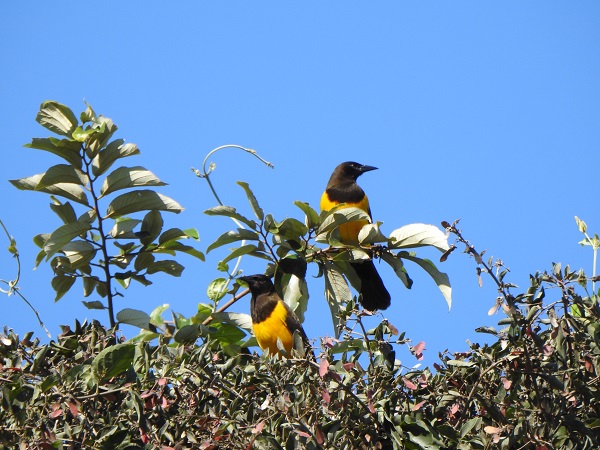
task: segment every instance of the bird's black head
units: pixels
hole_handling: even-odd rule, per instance
[[[274,286],[270,278],[265,275],[260,274],[251,275],[238,277],[238,280],[244,281],[248,286],[253,296],[259,295],[265,293],[270,293],[274,290]]]
[[[355,181],[358,177],[364,173],[370,171],[375,170],[378,168],[373,166],[363,165],[356,162],[349,161],[339,164],[334,171],[334,173],[337,172],[345,178],[351,179]]]

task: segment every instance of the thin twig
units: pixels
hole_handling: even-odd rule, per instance
[[[245,289],[245,290],[231,298],[230,300],[223,305],[218,308],[213,314],[222,312],[229,308],[229,307],[248,294],[250,291],[249,289]],[[208,317],[202,322],[202,325],[206,325],[210,323],[213,319],[212,315]]]

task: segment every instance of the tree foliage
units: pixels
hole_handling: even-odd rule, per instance
[[[593,277],[556,262],[549,271],[530,275],[530,285],[521,291],[508,280],[509,272],[500,260],[486,259],[453,223],[442,222],[443,230],[428,224],[407,224],[384,237],[376,223],[363,227],[358,247],[342,246],[336,228],[347,221],[365,219],[363,212],[349,207],[319,214],[304,202],[295,203],[303,217],[278,220],[263,210],[248,184],[240,181],[254,217],[247,217],[223,203],[206,211],[208,215],[230,217],[237,228],[223,232],[205,251],[234,246],[218,265],[221,275],[206,287],[210,304],[200,304],[194,317],[163,317],[169,305],[159,305],[150,313],[123,308],[107,327],[95,322],[64,326],[58,338],[45,344],[29,333],[22,337],[7,328],[0,337],[0,448],[205,449],[227,448],[460,449],[596,449],[600,444],[600,313],[596,288],[596,257],[600,239],[588,236],[585,222],[575,219],[594,255]],[[12,181],[20,189],[39,190],[52,196],[51,208],[65,224],[48,234],[35,238],[42,248],[38,261],[49,260],[56,274],[51,283],[59,298],[81,277],[85,292],[112,299],[114,280],[125,288],[130,280],[146,283],[148,275],[161,271],[177,276],[184,267],[176,260],[156,260],[158,254],[184,252],[202,258],[202,253],[179,242],[197,233],[164,228],[160,210],[177,211],[176,203],[151,189],[163,183],[141,166],[109,170],[114,162],[138,152],[134,145],[109,140],[117,127],[88,108],[81,116],[81,124],[69,109],[55,102],[45,102],[39,112],[37,122],[63,138],[34,139],[30,146],[60,155],[68,163],[51,167],[43,174]],[[407,289],[412,283],[404,262],[414,263],[430,275],[450,307],[452,301],[449,279],[432,261],[420,257],[411,250],[424,245],[439,249],[442,263],[459,246],[474,260],[480,283],[486,275],[499,290],[490,314],[499,314],[498,328],[480,327],[490,344],[472,343],[468,352],[443,352],[431,367],[408,368],[396,358],[396,351],[405,346],[417,360],[422,359],[423,343],[413,344],[407,336],[385,320],[369,331],[352,290],[356,279],[348,262],[375,256],[389,264]],[[277,290],[302,318],[309,294],[305,278],[308,264],[316,265],[338,334],[315,344],[316,360],[297,350],[283,360],[249,352],[254,343],[249,316],[226,309],[245,294],[234,281],[243,266],[239,258],[258,257],[274,277]],[[141,334],[127,341],[113,325],[117,322],[138,326]],[[111,199],[103,210],[99,202],[123,189],[134,189]],[[19,259],[15,240],[10,236],[9,251]],[[8,283],[10,294],[15,292],[18,278]],[[71,201],[84,210],[78,216]],[[127,217],[145,211],[142,219]],[[109,243],[119,250],[109,254]]]
[[[60,137],[35,138],[24,147],[51,152],[66,162],[52,166],[43,173],[10,181],[14,186],[22,190],[38,191],[49,195],[52,202],[49,207],[64,223],[55,230],[35,236],[34,241],[41,249],[36,260],[36,266],[45,260],[51,264],[54,274],[51,284],[56,294],[55,301],[60,300],[71,288],[78,279],[82,280],[84,297],[95,294],[107,301],[84,302],[89,308],[107,309],[111,326],[115,325],[113,298],[119,295],[115,282],[126,289],[132,280],[148,286],[151,282],[147,276],[159,272],[179,277],[184,267],[175,260],[156,260],[157,255],[184,252],[204,260],[204,255],[193,247],[179,242],[184,239],[197,237],[196,230],[164,229],[161,211],[180,213],[183,209],[176,201],[152,189],[166,184],[151,172],[140,166],[121,166],[113,170],[113,165],[121,160],[140,153],[138,147],[121,139],[112,139],[117,127],[111,119],[95,113],[89,104],[79,118],[66,106],[54,101],[45,101],[41,106],[36,118],[38,123]],[[129,215],[146,212],[142,219],[135,219]]]

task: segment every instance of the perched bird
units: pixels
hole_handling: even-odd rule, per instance
[[[237,278],[247,283],[252,296],[250,307],[254,333],[260,347],[264,350],[268,348],[271,355],[281,354],[276,342],[280,339],[288,356],[293,346],[293,332],[298,331],[305,345],[310,345],[307,337],[298,318],[288,305],[279,297],[270,278],[264,275],[256,274]]]
[[[321,210],[326,211],[341,203],[345,203],[347,207],[356,207],[365,211],[372,218],[368,198],[363,189],[355,182],[359,176],[368,171],[376,170],[376,167],[364,165],[354,162],[344,162],[335,168],[321,197],[320,206]],[[363,262],[350,263],[361,282],[359,299],[364,308],[368,310],[385,309],[389,307],[391,298],[371,259]],[[358,235],[362,227],[368,223],[367,221],[356,221],[343,224],[339,226],[340,239],[344,243],[358,246]]]

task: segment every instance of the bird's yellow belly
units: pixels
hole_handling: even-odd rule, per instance
[[[277,345],[277,340],[280,339],[289,356],[292,347],[293,341],[292,335],[286,325],[287,311],[280,301],[278,303],[269,317],[261,322],[257,323],[253,323],[253,330],[259,346],[264,350],[268,348],[271,355],[279,354],[279,349]]]
[[[358,240],[358,235],[363,226],[370,222],[363,220],[348,222],[341,225],[338,228],[340,235],[340,240],[344,243],[355,244]],[[320,205],[321,211],[327,211],[340,203],[330,201],[330,199],[325,191],[321,198]],[[366,194],[361,202],[355,203],[346,203],[343,208],[354,207],[361,209],[368,213],[369,209],[369,203]]]

